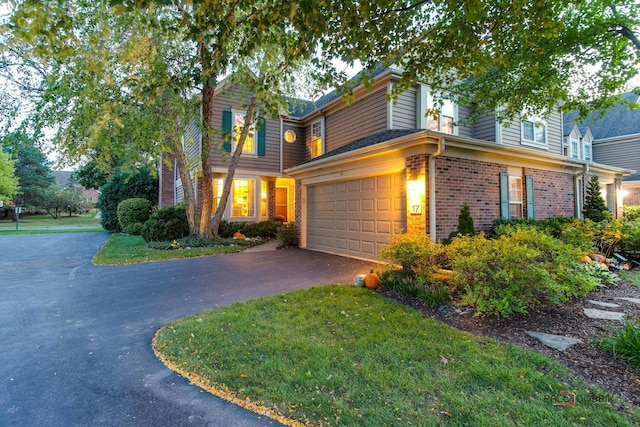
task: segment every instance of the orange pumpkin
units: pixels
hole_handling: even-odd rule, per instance
[[[580,258],[580,262],[583,263],[591,263],[594,261],[588,256],[583,256],[581,257]]]
[[[597,254],[593,253],[595,254],[590,254],[589,257],[594,261],[601,263],[606,263],[606,258],[604,255],[600,254]]]
[[[238,231],[233,234],[233,238],[240,240],[242,240],[246,239],[246,236]]]
[[[364,277],[364,281],[365,287],[369,288],[370,289],[376,289],[378,288],[380,283],[380,279],[378,275],[372,271],[374,270],[372,268],[370,272]]]

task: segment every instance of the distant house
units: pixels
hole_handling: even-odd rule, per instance
[[[603,114],[599,111],[589,114],[585,120],[577,122],[577,112],[566,114],[564,124],[566,145],[569,149],[569,154],[588,161],[593,161],[632,170],[633,174],[623,177],[621,192],[624,205],[640,205],[640,109],[631,110],[626,102],[621,102]],[[640,96],[630,92],[621,95],[623,101],[640,103]],[[577,143],[578,151],[572,149]],[[605,196],[609,197],[608,191]]]
[[[490,113],[471,124],[461,125],[470,113],[469,107],[448,101],[438,104],[429,87],[419,84],[402,93],[397,100],[389,102],[387,96],[400,77],[396,69],[379,67],[371,74],[374,81],[370,88],[356,87],[353,100],[350,104],[334,92],[311,102],[292,103],[289,116],[263,120],[244,151],[235,176],[225,218],[231,221],[257,221],[281,215],[298,226],[302,248],[374,260],[379,249],[399,230],[429,234],[434,239],[444,239],[457,227],[457,219],[463,204],[469,205],[477,230],[488,230],[498,218],[545,218],[555,216],[580,216],[589,175],[596,174],[608,192],[608,206],[616,215],[621,213],[620,189],[623,178],[631,173],[626,167],[601,164],[590,159],[587,150],[579,145],[574,154],[566,148],[562,114],[554,110],[546,121],[525,113],[508,123],[501,123]],[[216,94],[215,120],[232,135],[223,151],[233,149],[233,130],[243,123],[245,99],[238,87],[223,87]],[[165,166],[160,173],[160,205],[165,206],[182,201],[182,190],[176,171]],[[213,185],[214,193],[218,198],[228,166],[214,147],[212,154],[212,167],[216,175],[212,183],[203,183],[199,177],[195,182],[196,200],[201,200],[198,190],[203,185]],[[194,126],[184,138],[192,157],[199,153],[199,132]],[[439,111],[434,115],[425,115],[427,109]]]
[[[81,192],[83,199],[83,203],[97,203],[99,195],[99,191],[95,189],[85,189],[82,185],[78,184],[74,184]],[[73,173],[72,171],[51,171],[57,185],[64,187],[69,186],[71,177]]]

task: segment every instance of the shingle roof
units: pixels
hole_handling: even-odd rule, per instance
[[[312,159],[302,163],[302,164],[306,164],[338,155],[377,144],[397,138],[415,133],[420,131],[424,132],[424,129],[397,129],[395,130],[387,130],[365,137],[359,139],[340,147],[330,151]]]
[[[622,181],[625,182],[639,182],[640,180],[640,173],[637,173],[637,174],[626,176],[622,178]]]
[[[584,134],[589,127],[596,140],[634,134],[640,134],[640,109],[631,110],[627,102],[639,103],[640,97],[632,91],[621,95],[621,97],[625,102],[620,102],[606,112],[604,116],[600,117],[601,111],[597,111],[589,114],[585,120],[577,123],[580,131]],[[578,113],[576,110],[565,115],[564,120],[564,131],[565,137],[571,131],[573,123],[577,121]]]
[[[292,98],[289,102],[289,112],[292,117],[301,118],[326,105],[342,96],[342,92],[338,90],[334,90],[322,96],[315,101],[311,101],[295,99]],[[373,78],[381,74],[389,68],[379,64],[373,71],[369,72],[369,77]],[[358,82],[361,77],[367,70],[362,70],[349,80],[353,82]]]

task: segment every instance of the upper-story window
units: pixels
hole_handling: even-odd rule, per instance
[[[311,145],[310,149],[312,158],[319,156],[325,152],[324,133],[324,121],[321,117],[321,119],[317,120],[311,124]]]
[[[546,130],[546,122],[541,118],[533,114],[523,113],[522,118],[522,122],[521,138],[524,143],[530,143],[540,145],[547,145]]]
[[[244,126],[245,120],[245,112],[235,111],[234,109],[233,114],[233,126],[232,130],[233,134],[232,136],[233,146],[234,151],[240,139],[241,133]],[[251,125],[247,136],[244,143],[242,153],[256,154],[256,145],[254,136],[255,132],[255,122],[251,124]]]
[[[570,149],[570,156],[577,159],[580,158],[580,149],[579,151],[580,144],[579,146],[580,141],[576,139],[572,138],[571,137],[569,141]]]
[[[427,118],[428,122],[428,129],[445,133],[455,134],[456,109],[454,103],[448,100],[443,100],[441,104],[434,105],[433,97],[429,97]]]
[[[583,144],[584,156],[584,160],[588,161],[592,161],[592,146],[590,142],[584,142]]]

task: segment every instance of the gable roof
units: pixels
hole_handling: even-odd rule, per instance
[[[306,161],[300,164],[307,164],[334,156],[370,146],[404,136],[419,132],[424,132],[424,129],[395,129],[393,130],[386,130],[356,140],[352,142]]]
[[[289,114],[294,118],[302,118],[323,107],[335,100],[340,98],[344,93],[340,90],[336,89],[322,96],[315,101],[311,101],[292,98],[289,99]],[[348,81],[358,83],[363,74],[368,72],[369,78],[373,79],[390,68],[379,64],[370,72],[363,70],[359,72]]]
[[[582,134],[586,133],[587,129],[591,129],[593,136],[596,140],[611,138],[626,135],[640,134],[640,107],[632,111],[627,103],[640,103],[640,96],[632,92],[628,92],[621,95],[621,101],[609,110],[601,117],[602,111],[598,111],[590,113],[585,120],[577,122],[579,112],[575,111],[566,114],[564,120],[564,136],[568,135],[571,131],[573,122],[577,124]]]

